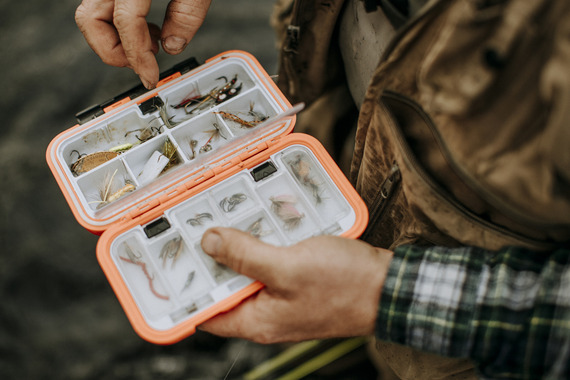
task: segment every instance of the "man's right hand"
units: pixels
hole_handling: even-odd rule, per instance
[[[147,23],[146,18],[150,8],[151,0],[84,0],[77,9],[75,17],[78,26],[90,46],[101,58],[105,63],[114,66],[131,68],[138,74],[144,86],[149,89],[154,88],[159,80],[159,69],[155,57],[159,49],[158,41],[160,40],[165,51],[170,54],[177,54],[183,51],[203,22],[212,0],[173,0],[169,2],[161,30],[157,25]]]

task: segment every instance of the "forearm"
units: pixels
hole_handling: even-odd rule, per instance
[[[560,250],[546,254],[514,248],[493,252],[471,247],[452,249],[436,247],[427,249],[410,246],[396,250],[382,293],[375,333],[378,338],[446,356],[468,357],[474,360],[483,374],[494,376],[501,374],[517,378],[554,372],[560,377],[569,376],[570,342],[570,251]]]

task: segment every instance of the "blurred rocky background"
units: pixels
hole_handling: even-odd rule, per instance
[[[0,129],[0,379],[223,379],[237,357],[229,378],[234,378],[274,353],[276,347],[256,345],[245,341],[223,339],[199,333],[173,346],[156,346],[144,341],[134,333],[96,260],[95,251],[97,237],[84,230],[75,220],[46,163],[45,156],[46,148],[53,137],[75,124],[75,113],[91,105],[102,102],[138,84],[138,78],[130,70],[106,66],[89,48],[74,22],[74,12],[80,1],[0,0],[0,105],[2,122]],[[238,0],[214,0],[206,22],[183,54],[172,57],[162,52],[157,56],[162,71],[192,55],[201,62],[225,50],[240,49],[253,53],[270,74],[275,73],[277,55],[274,45],[274,34],[268,22],[273,1]],[[155,1],[148,19],[160,26],[167,1]]]

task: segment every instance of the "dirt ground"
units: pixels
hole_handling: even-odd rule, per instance
[[[76,222],[46,163],[45,154],[49,142],[60,132],[75,124],[75,113],[93,104],[99,103],[138,84],[138,78],[127,69],[108,67],[89,49],[74,22],[74,11],[80,1],[15,1],[1,0],[0,5],[0,89],[0,102],[3,118],[0,143],[0,244],[0,379],[154,379],[223,378],[241,349],[242,351],[229,377],[237,376],[274,353],[274,348],[235,340],[227,340],[200,333],[173,346],[162,347],[146,343],[134,333],[95,258],[96,237],[85,230]],[[237,49],[245,50],[257,57],[270,74],[276,71],[276,55],[272,30],[268,22],[273,3],[269,1],[214,1],[207,20],[193,42],[180,56],[169,56],[161,51],[158,57],[161,71],[192,55],[201,61],[226,50]],[[156,1],[148,19],[158,24],[162,23],[165,1]]]

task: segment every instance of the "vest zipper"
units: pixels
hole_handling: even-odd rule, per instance
[[[401,178],[400,170],[398,164],[394,162],[387,176],[382,183],[380,187],[380,192],[379,192],[370,208],[370,215],[368,227],[362,236],[362,240],[366,241],[372,230],[371,226],[375,228],[378,222],[380,221],[400,186]]]
[[[388,177],[384,180],[381,186],[381,191],[380,193],[382,201],[390,198],[394,190],[395,186],[399,183],[400,179],[400,173],[399,166],[395,162],[390,170]]]

